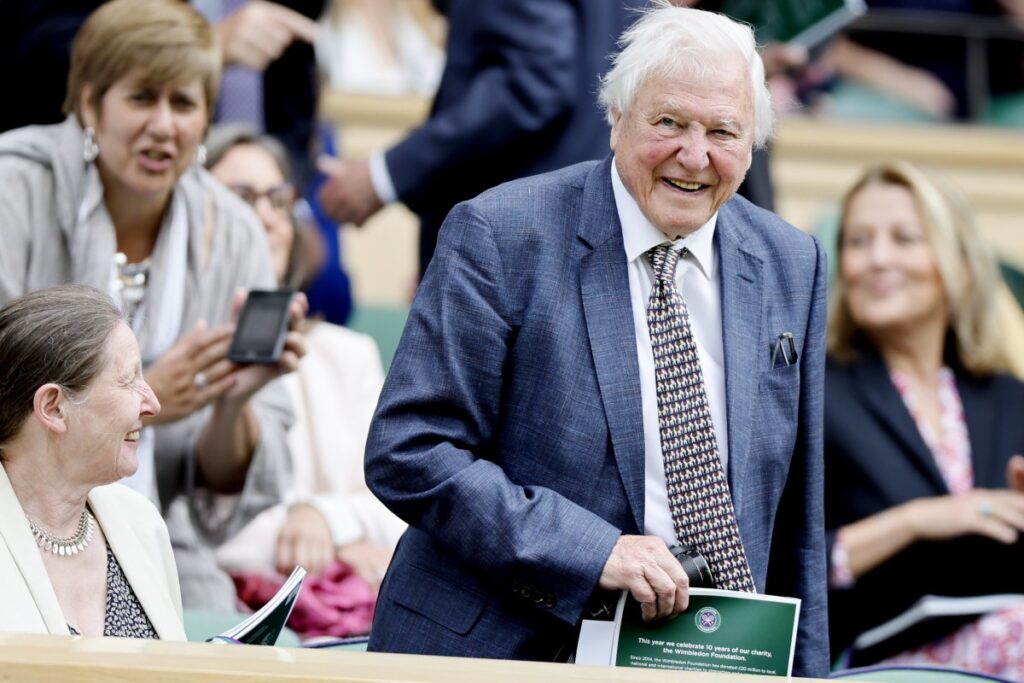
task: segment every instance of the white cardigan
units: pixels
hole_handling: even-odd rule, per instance
[[[180,588],[166,526],[153,504],[138,493],[118,483],[94,488],[88,496],[89,505],[127,579],[159,637],[165,640],[186,640],[183,624]],[[0,605],[0,632],[68,634],[68,627],[22,507],[15,494],[4,469],[0,466]]]

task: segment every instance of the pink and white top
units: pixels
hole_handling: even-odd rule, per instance
[[[985,615],[938,640],[903,652],[877,663],[882,664],[927,664],[962,668],[1024,682],[1024,602]],[[945,366],[938,371],[938,392],[941,434],[935,434],[929,423],[922,419],[905,375],[897,372],[890,373],[891,379],[929,449],[952,495],[962,495],[974,489],[974,477],[969,437],[963,408],[952,371]],[[848,556],[840,529],[833,546],[831,558],[830,584],[836,588],[851,587],[855,580],[849,566]]]

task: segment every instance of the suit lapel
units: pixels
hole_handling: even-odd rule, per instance
[[[762,260],[743,247],[744,233],[750,233],[749,227],[731,202],[720,211],[716,227],[715,239],[720,265],[721,299],[726,382],[727,428],[729,451],[728,476],[737,519],[743,519],[744,486],[750,461],[751,424],[753,410],[757,397],[759,372],[767,366],[770,350],[759,346],[762,337],[763,301]]]
[[[126,516],[126,510],[118,506],[116,498],[110,495],[109,486],[120,486],[120,483],[93,489],[89,496],[89,503],[113,553],[150,621],[160,638],[174,640],[182,638],[182,623],[176,618],[178,613],[169,596],[161,579],[165,576],[164,568],[154,566],[140,545],[140,541]]]
[[[989,456],[993,455],[993,437],[998,431],[997,417],[1000,413],[996,404],[998,398],[990,391],[986,391],[964,373],[956,374],[956,384],[962,405],[969,438],[974,475],[974,486],[981,488],[1000,488],[1006,486],[1005,459]]]
[[[38,548],[35,543],[27,522],[25,514],[15,494],[4,469],[0,466],[0,532],[37,607],[47,632],[54,634],[69,634],[68,625],[61,609]]]
[[[638,532],[644,529],[644,443],[642,412],[636,344],[625,251],[617,212],[611,187],[610,158],[590,172],[585,185],[579,238],[587,248],[580,261],[580,285],[586,326],[614,454]]]
[[[916,424],[891,380],[887,369],[881,358],[873,352],[863,351],[865,358],[853,364],[854,383],[861,395],[861,399],[869,411],[873,413],[902,446],[907,456],[930,482],[938,492],[948,493],[948,487],[939,471],[930,450],[917,428]]]

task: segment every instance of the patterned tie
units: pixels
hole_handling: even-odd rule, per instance
[[[720,589],[754,592],[754,585],[739,534],[727,481],[722,467],[707,399],[696,344],[689,324],[686,304],[675,288],[674,277],[680,253],[665,244],[648,251],[648,257],[656,275],[647,314],[654,359],[660,435],[667,483],[669,503],[676,537],[697,549],[706,559]]]

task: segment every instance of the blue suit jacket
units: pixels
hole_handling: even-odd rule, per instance
[[[507,658],[549,659],[568,642],[619,535],[641,533],[644,516],[644,450],[638,365],[624,246],[611,186],[610,157],[504,185],[456,207],[445,223],[436,255],[420,287],[372,424],[366,455],[367,484],[387,505],[410,524],[382,586],[370,643],[373,650]],[[812,238],[737,197],[721,207],[715,237],[721,265],[731,490],[743,540],[758,590],[803,598],[795,674],[822,676],[828,674],[821,428],[824,354],[825,266],[823,253]],[[795,335],[800,362],[771,369],[771,353],[778,335],[787,330]]]
[[[610,130],[596,99],[600,76],[608,70],[618,37],[636,16],[628,8],[648,5],[647,0],[439,0],[435,3],[449,22],[445,68],[429,119],[386,153],[385,159],[399,199],[421,218],[421,274],[432,255],[439,228],[452,206],[503,182],[589,160],[599,160],[607,154]]]

